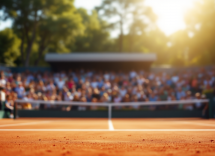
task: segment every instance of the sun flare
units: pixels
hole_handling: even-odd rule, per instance
[[[153,10],[158,17],[158,19],[157,23],[160,29],[167,35],[169,35],[177,31],[177,30],[184,29],[186,25],[185,26],[184,18],[184,14],[186,11],[186,10],[190,8],[195,0],[146,0],[146,4],[152,7]]]

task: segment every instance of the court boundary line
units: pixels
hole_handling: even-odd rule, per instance
[[[215,127],[215,125],[213,124],[204,123],[200,123],[188,122],[185,121],[181,123],[188,124],[197,125],[204,126],[208,126]]]
[[[114,131],[114,129],[113,124],[111,119],[108,119],[108,123],[109,129],[110,131]]]
[[[4,127],[17,126],[28,125],[41,124],[49,123],[52,121],[37,121],[39,122],[34,122],[24,123],[10,124],[0,125],[0,127]]]
[[[87,132],[215,132],[215,129],[116,129],[112,130],[106,129],[0,129],[0,131],[4,131],[8,132],[11,131],[15,131],[32,132],[64,132],[80,132],[78,131]]]

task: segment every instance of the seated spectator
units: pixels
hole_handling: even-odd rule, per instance
[[[1,85],[0,87],[0,109],[1,111],[4,107],[4,105],[6,100],[5,96],[6,98],[6,95],[4,91],[4,89]]]
[[[100,101],[100,93],[98,89],[99,88],[94,88],[93,91],[92,98],[96,98],[98,102],[99,99]]]
[[[5,91],[6,95],[9,95],[12,91],[11,83],[9,82],[6,83]]]
[[[16,94],[17,93],[19,99],[22,99],[25,95],[25,90],[22,84],[22,83],[21,81],[15,89]]]
[[[83,105],[84,106],[79,106],[78,109],[80,111],[86,111],[87,107]],[[87,101],[85,97],[82,97],[80,101],[81,102],[86,103],[84,102],[88,102]]]
[[[92,103],[97,103],[98,102],[97,98],[92,98],[92,102],[91,100]],[[91,110],[97,110],[98,108],[98,106],[91,106]]]
[[[121,102],[121,98],[118,94],[114,97],[113,102],[116,103],[120,103]]]
[[[126,94],[123,99],[122,102],[131,102],[130,99],[130,95],[128,94]]]
[[[72,92],[66,92],[64,97],[64,101],[72,101],[74,98],[71,93]]]
[[[4,72],[1,71],[0,74],[0,85],[1,87],[5,87],[7,82],[5,78]]]
[[[98,81],[97,83],[96,79],[95,77],[91,83],[92,88],[97,88],[98,86]]]
[[[2,107],[3,103],[1,99],[1,93],[0,95],[0,110],[2,110],[2,108],[3,106]]]
[[[184,107],[185,110],[193,110],[194,108],[194,104],[192,103],[188,104],[185,104]],[[191,91],[187,91],[185,99],[188,100],[192,100],[193,99]]]
[[[46,86],[45,86],[43,81],[41,79],[38,84],[37,86],[36,84],[36,88],[37,92],[39,92],[44,93],[46,90],[47,89]]]
[[[74,81],[72,79],[71,77],[67,83],[67,88],[71,91],[74,85]]]
[[[138,102],[138,97],[136,96],[134,96],[132,102]],[[136,104],[132,105],[132,108],[137,110],[138,108],[139,110],[139,105],[134,105]]]
[[[197,110],[201,110],[203,105],[201,102],[197,102],[195,103],[195,107]],[[201,94],[200,93],[196,93],[195,96],[196,99],[200,100],[201,98]]]
[[[176,93],[176,99],[179,100],[184,97],[186,96],[185,90],[184,92],[181,87],[178,87]]]
[[[48,91],[53,92],[56,88],[53,82],[54,81],[50,81],[47,87],[46,88]]]
[[[149,101],[153,101],[151,102],[156,101],[158,100],[158,99],[156,95],[152,92],[149,97]]]
[[[143,102],[148,101],[148,100],[145,94],[144,95],[143,91],[139,99],[138,100],[139,102]]]
[[[13,117],[14,103],[12,99],[11,95],[7,95],[6,97],[5,108],[5,112],[9,112],[10,114],[10,118],[14,118]]]
[[[79,96],[80,95],[76,94],[75,93],[73,101],[75,102],[79,102],[80,100],[79,101]],[[77,110],[78,108],[78,106],[77,105],[73,105],[71,109],[72,110]]]
[[[59,90],[62,90],[65,84],[65,81],[60,77],[58,81],[56,83]]]
[[[126,95],[127,91],[123,85],[119,91],[121,97],[124,97]]]
[[[108,94],[106,93],[104,93],[101,98],[101,102],[106,103],[110,102],[109,99]]]
[[[110,84],[109,80],[105,80],[105,81],[104,85],[105,89],[110,89],[111,87],[111,82]]]

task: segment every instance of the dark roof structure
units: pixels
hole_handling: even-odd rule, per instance
[[[48,53],[50,54],[46,54],[45,59],[48,62],[78,62],[82,61],[93,62],[98,62],[102,61],[107,62],[121,62],[130,61],[128,62],[135,61],[155,61],[156,59],[156,55],[152,53],[148,54],[140,53],[74,53],[66,54]]]
[[[51,53],[47,53],[45,57],[45,61],[49,63],[51,66],[53,70],[61,70],[78,69],[82,68],[86,69],[107,70],[125,70],[138,69],[136,70],[143,69],[147,70],[149,69],[151,64],[157,59],[156,54],[152,53],[147,54],[141,53],[73,53],[65,54]]]

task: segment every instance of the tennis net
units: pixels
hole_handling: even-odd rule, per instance
[[[157,117],[161,118],[163,117],[167,118],[178,117],[203,117],[207,118],[209,111],[209,100],[205,99],[199,100],[192,100],[170,101],[143,102],[114,103],[97,103],[77,102],[55,101],[44,101],[22,100],[16,100],[14,112],[14,118],[21,117],[61,117],[94,118],[144,118],[153,118]]]

